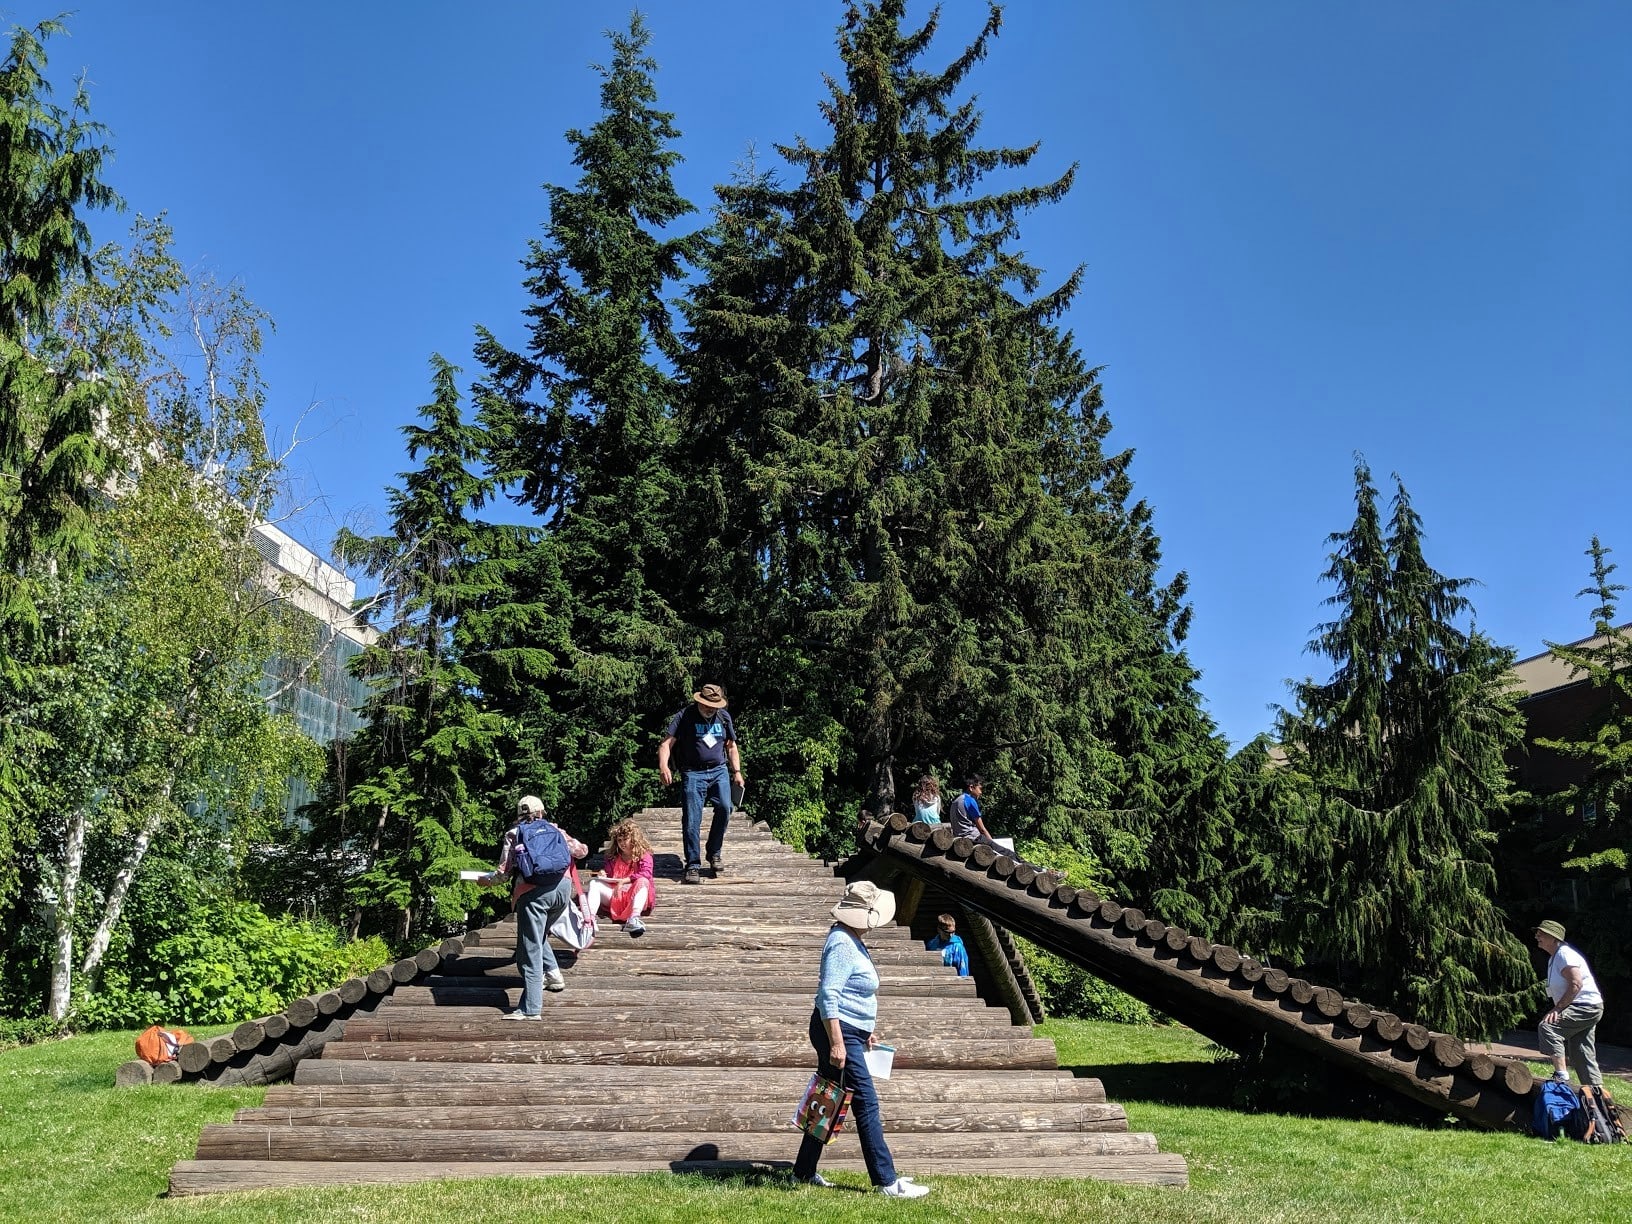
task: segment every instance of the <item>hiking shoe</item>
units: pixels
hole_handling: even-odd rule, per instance
[[[686,867],[681,883],[689,885],[698,885],[701,881],[701,872],[699,867]]]
[[[624,925],[624,932],[633,938],[638,938],[644,934],[645,928],[642,920],[638,917],[631,917]]]
[[[709,859],[709,864],[712,874],[717,877],[725,873],[725,867],[723,860],[720,856],[714,856]]]
[[[538,1021],[542,1019],[541,1014],[533,1014],[518,1010],[504,1014],[500,1019],[511,1021]]]
[[[558,970],[546,972],[544,979],[543,987],[547,992],[560,992],[566,990],[566,985],[563,974]]]
[[[812,1174],[809,1178],[796,1177],[796,1181],[805,1185],[822,1188],[834,1188],[835,1184],[827,1180],[819,1172]]]
[[[923,1197],[930,1193],[930,1187],[912,1182],[910,1178],[901,1177],[893,1183],[879,1188],[878,1192],[883,1195],[889,1197],[910,1199]]]
[[[1555,1071],[1552,1075],[1552,1079],[1568,1083],[1569,1075],[1568,1071]]]

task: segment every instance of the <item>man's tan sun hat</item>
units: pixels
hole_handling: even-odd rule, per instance
[[[1566,937],[1566,930],[1563,925],[1555,920],[1546,920],[1537,924],[1534,930],[1548,935],[1562,943]]]
[[[692,693],[692,699],[694,703],[701,707],[712,709],[719,709],[727,707],[727,700],[723,691],[718,684],[706,684],[699,691]]]
[[[857,881],[848,885],[842,899],[830,910],[835,920],[857,930],[868,930],[887,925],[894,919],[897,900],[892,892],[880,888],[870,881]]]

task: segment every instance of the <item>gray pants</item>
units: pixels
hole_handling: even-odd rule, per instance
[[[1602,1016],[1602,1004],[1586,1006],[1573,1004],[1561,1013],[1556,1023],[1541,1022],[1538,1026],[1538,1037],[1541,1054],[1551,1059],[1565,1054],[1582,1084],[1602,1087],[1602,1079],[1596,1059],[1595,1028]]]
[[[547,938],[548,931],[572,900],[571,876],[563,874],[557,884],[533,887],[516,901],[516,959],[521,971],[523,990],[520,1010],[531,1015],[541,1014],[543,975],[558,970],[558,963]]]

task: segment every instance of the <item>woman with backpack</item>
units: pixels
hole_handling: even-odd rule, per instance
[[[542,1016],[542,991],[558,992],[565,989],[565,981],[546,934],[573,901],[570,869],[574,860],[586,857],[589,849],[546,818],[544,804],[537,796],[527,795],[517,802],[517,824],[505,832],[498,867],[477,881],[484,885],[495,885],[513,879],[512,903],[516,917],[516,958],[524,984],[520,1007],[504,1015],[507,1020],[539,1020]]]

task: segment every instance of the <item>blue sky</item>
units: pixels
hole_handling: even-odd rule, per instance
[[[1136,448],[1136,490],[1153,504],[1169,567],[1189,571],[1196,614],[1189,646],[1211,711],[1235,743],[1266,728],[1287,679],[1324,669],[1302,649],[1323,612],[1326,535],[1352,520],[1352,453],[1363,451],[1381,480],[1398,471],[1425,521],[1429,562],[1485,584],[1473,594],[1482,628],[1525,655],[1589,629],[1584,549],[1597,531],[1632,575],[1627,459],[1632,438],[1632,72],[1632,6],[1614,2],[1159,3],[1037,0],[1012,4],[991,58],[973,74],[991,141],[1042,144],[1038,176],[1081,163],[1073,196],[1025,225],[1023,247],[1057,277],[1084,263],[1088,277],[1070,322],[1088,359],[1102,365],[1114,444]],[[594,121],[604,30],[627,20],[625,3],[264,3],[86,0],[50,52],[60,91],[82,67],[118,152],[110,177],[135,212],[168,211],[186,261],[239,280],[278,323],[264,359],[273,425],[284,433],[314,403],[298,465],[306,493],[321,495],[298,532],[321,546],[340,524],[380,527],[386,486],[405,463],[398,431],[428,395],[427,356],[438,350],[467,368],[474,324],[520,339],[520,255],[544,217],[543,183],[575,180],[562,132]],[[661,98],[684,133],[679,185],[701,209],[746,150],[822,132],[815,112],[841,11],[838,3],[657,0],[647,6]],[[948,0],[941,53],[949,57],[980,22],[977,5]],[[57,11],[8,5],[8,22],[32,22]],[[97,237],[119,237],[125,221],[103,218]]]

